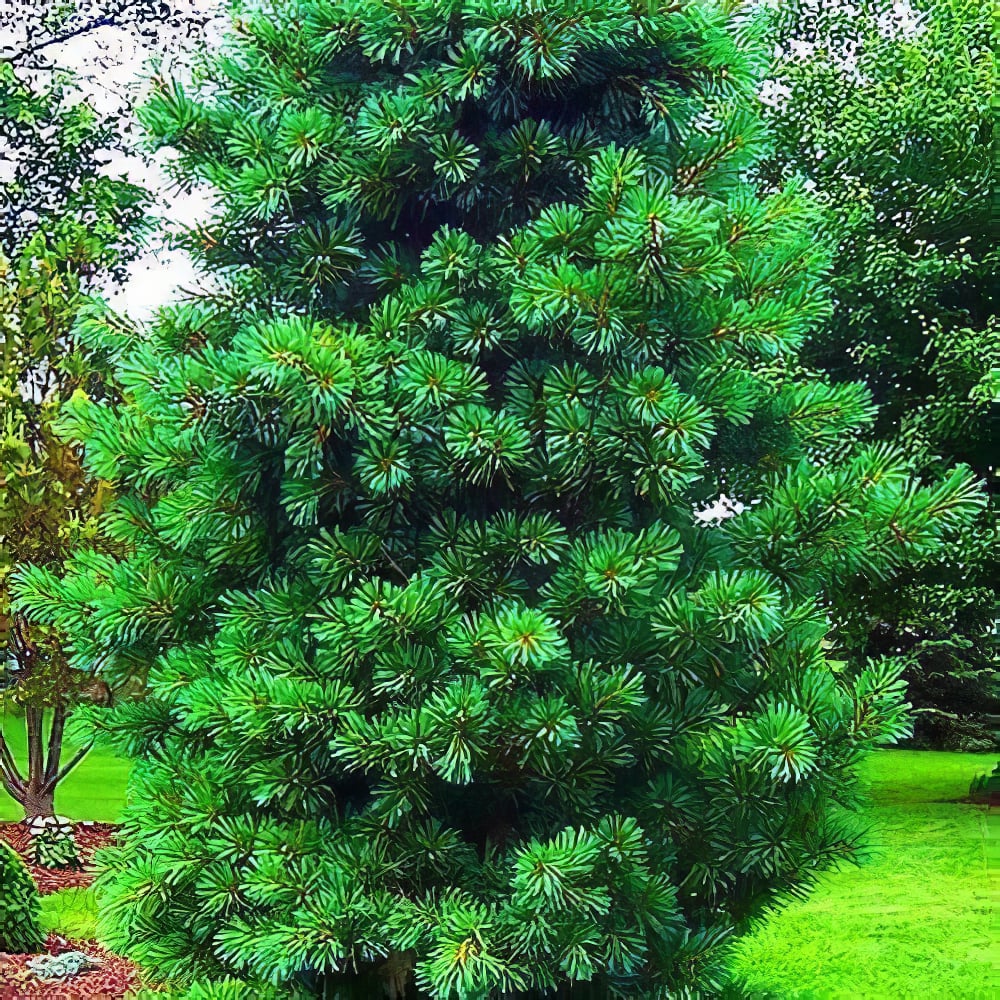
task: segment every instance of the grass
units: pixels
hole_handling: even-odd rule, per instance
[[[737,946],[734,970],[752,996],[794,1000],[996,1000],[1000,997],[1000,939],[991,901],[996,892],[1000,858],[997,848],[1000,813],[988,817],[984,808],[949,801],[965,796],[973,776],[996,766],[997,756],[893,750],[879,752],[866,763],[864,774],[872,799],[869,816],[875,825],[871,835],[875,858],[861,868],[849,867],[827,874],[808,901],[793,903]]]
[[[865,866],[828,873],[808,901],[793,903],[738,945],[733,969],[753,998],[778,1000],[1000,1000],[1000,923],[994,916],[990,898],[996,896],[1000,869],[1000,811],[988,817],[984,809],[953,801],[965,796],[974,774],[993,770],[997,756],[895,750],[878,752],[867,762],[863,774],[872,799],[869,814],[875,858]],[[124,805],[128,762],[95,749],[57,790],[56,811],[73,819],[116,822]],[[96,904],[91,890],[70,889],[43,899],[43,922],[46,930],[85,940],[95,936]],[[24,729],[20,719],[7,719],[3,730],[20,761],[24,759]],[[22,818],[14,800],[0,793],[0,820]]]
[[[40,921],[44,934],[56,933],[68,938],[86,940],[96,939],[97,903],[94,891],[89,888],[68,888],[41,897],[41,914]]]
[[[119,822],[124,805],[129,763],[99,748],[95,748],[60,784],[56,791],[55,808],[57,813],[74,820],[89,820],[101,822]],[[24,774],[26,758],[26,734],[23,718],[7,715],[3,717],[3,734]],[[0,821],[20,821],[24,812],[14,800],[0,788]],[[64,745],[62,758],[65,763],[78,748],[67,741]]]

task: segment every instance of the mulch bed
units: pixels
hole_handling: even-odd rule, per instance
[[[45,941],[46,953],[55,955],[68,951],[78,951],[102,961],[101,968],[81,973],[63,982],[39,980],[25,970],[27,961],[36,956],[0,953],[0,1000],[32,1000],[37,997],[52,1000],[121,1000],[141,984],[137,967],[128,960],[112,953],[94,941],[70,940],[51,933]],[[94,851],[113,844],[118,826],[101,823],[74,823],[73,835],[83,867],[81,871],[49,869],[30,864],[31,837],[26,825],[19,823],[0,823],[0,836],[24,858],[42,895],[63,889],[89,886],[94,880],[93,861]]]
[[[39,980],[25,970],[27,961],[36,956],[0,953],[0,1000],[31,1000],[36,997],[51,1000],[76,1000],[80,998],[100,998],[104,1000],[118,1000],[139,986],[140,982],[135,966],[127,960],[113,954],[94,942],[70,940],[50,934],[46,941],[46,951],[53,955],[68,951],[80,951],[102,962],[101,968],[81,973],[63,982]]]
[[[38,886],[39,892],[43,895],[67,888],[86,887],[92,884],[94,877],[92,866],[94,852],[113,843],[118,826],[102,823],[83,823],[74,825],[73,834],[83,867],[81,871],[50,869],[31,864],[31,835],[23,823],[0,823],[0,839],[4,840],[24,858]]]

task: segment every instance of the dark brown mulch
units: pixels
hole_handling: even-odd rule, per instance
[[[86,998],[100,998],[104,1000],[120,1000],[139,986],[140,980],[135,966],[128,960],[114,954],[92,941],[69,940],[56,935],[49,935],[46,941],[47,953],[54,955],[67,951],[80,951],[103,962],[101,968],[82,973],[63,982],[39,980],[26,970],[27,961],[36,956],[0,953],[0,1000],[32,1000],[37,997],[52,1000],[82,1000]]]
[[[109,823],[74,824],[74,838],[83,868],[80,872],[69,869],[48,869],[31,864],[31,835],[24,823],[0,823],[0,839],[4,840],[24,858],[38,886],[39,892],[44,895],[63,889],[89,886],[95,880],[92,866],[94,851],[112,844],[118,827]]]

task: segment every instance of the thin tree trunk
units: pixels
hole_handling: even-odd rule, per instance
[[[21,774],[16,762],[3,735],[0,730],[0,782],[7,791],[20,803],[24,788],[25,780]]]
[[[22,801],[26,819],[42,816],[54,815],[54,797],[52,789],[46,790],[46,764],[44,742],[44,709],[29,705],[24,708],[28,742],[28,776]]]
[[[61,703],[55,707],[50,731],[47,761],[44,772],[44,780],[47,785],[58,773],[63,741],[63,736],[67,714],[66,706]]]

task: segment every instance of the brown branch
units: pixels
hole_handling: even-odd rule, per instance
[[[381,548],[383,555],[392,567],[399,575],[403,581],[404,585],[409,583],[410,579],[407,575],[395,561],[392,557],[384,543],[382,543]]]
[[[9,57],[10,61],[15,62],[32,55],[50,46],[68,41],[104,27],[118,26],[119,18],[128,5],[124,5],[112,13],[93,18],[89,21],[75,28],[68,29],[61,33],[19,50]]]
[[[45,781],[41,790],[41,794],[48,794],[54,791],[58,784],[83,760],[93,747],[95,743],[91,742],[77,752],[64,767],[51,778]]]
[[[44,781],[49,781],[57,773],[62,749],[63,736],[67,714],[64,704],[58,704],[54,710],[49,739],[48,756],[44,772]]]
[[[144,16],[136,0],[120,0],[113,8],[74,27],[70,27],[57,34],[20,49],[0,56],[14,62],[27,58],[51,46],[73,40],[105,27],[125,27],[129,22],[129,18],[135,24],[169,24],[169,16],[159,15]],[[193,24],[204,24],[207,19],[203,17],[192,21]]]
[[[26,617],[20,613],[16,613],[12,616],[10,637],[14,650],[14,654],[19,663],[20,670],[26,672],[30,670],[37,652],[37,647],[31,639],[29,627]]]
[[[23,786],[17,786],[10,782],[5,773],[0,773],[0,783],[9,794],[23,807],[24,803],[25,791]]]
[[[2,733],[0,733],[0,775],[7,790],[16,798],[24,792],[25,780],[19,770],[8,745]]]
[[[744,145],[743,136],[737,136],[725,143],[701,163],[692,165],[681,172],[677,179],[677,190],[683,190],[692,186],[730,153]]]
[[[35,785],[40,784],[43,778],[44,764],[43,734],[44,722],[44,710],[28,704],[25,708],[25,716],[27,728],[28,744],[28,785]]]

